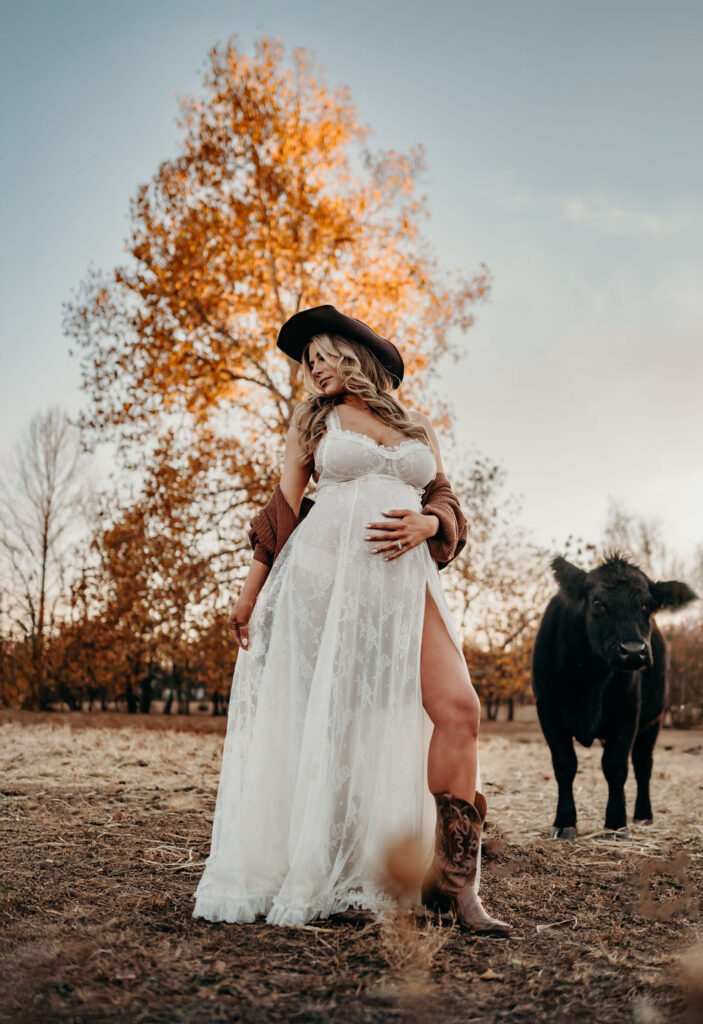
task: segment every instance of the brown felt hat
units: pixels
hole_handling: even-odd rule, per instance
[[[298,312],[285,322],[278,335],[277,347],[296,361],[301,362],[304,347],[312,337],[320,333],[338,334],[364,345],[369,348],[384,366],[393,376],[393,389],[397,388],[403,379],[404,371],[404,364],[399,351],[391,342],[381,337],[360,320],[341,313],[332,305],[326,304]]]

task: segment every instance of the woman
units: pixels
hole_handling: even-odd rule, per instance
[[[287,436],[282,477],[270,505],[252,521],[253,564],[230,619],[230,632],[240,649],[235,668],[210,854],[196,891],[193,915],[215,921],[251,921],[260,913],[272,924],[297,925],[354,907],[378,912],[390,900],[379,881],[386,844],[408,833],[425,836],[429,861],[434,827],[436,849],[419,894],[425,907],[481,932],[505,935],[512,927],[487,915],[478,896],[480,837],[486,809],[480,786],[477,746],[480,710],[446,600],[430,548],[451,528],[440,500],[423,505],[422,496],[442,478],[459,517],[464,519],[443,473],[436,434],[426,416],[405,410],[390,394],[403,380],[403,361],[396,347],[356,320],[327,305],[297,313],[281,329],[277,347],[302,364],[304,381],[312,396],[297,407]],[[311,475],[316,483],[315,502],[303,496]],[[427,750],[424,727],[431,720],[435,727]],[[466,534],[450,543],[456,555]]]

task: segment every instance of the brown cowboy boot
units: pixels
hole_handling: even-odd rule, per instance
[[[474,887],[477,870],[481,834],[486,814],[486,801],[484,795],[477,790],[473,804],[448,792],[435,794],[437,813],[434,860],[422,884],[422,903],[429,909],[440,914],[453,913],[461,925],[483,934],[508,935],[512,930],[512,925],[491,917],[486,913]]]

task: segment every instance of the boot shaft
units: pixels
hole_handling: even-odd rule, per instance
[[[457,894],[469,881],[473,884],[476,875],[481,834],[486,812],[486,803],[484,795],[477,792],[473,804],[448,792],[435,794],[437,813],[435,836],[435,867],[440,870],[446,888]]]

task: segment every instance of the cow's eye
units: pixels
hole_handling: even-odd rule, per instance
[[[592,603],[594,610],[600,612],[605,610],[605,606],[598,598],[594,598]]]

